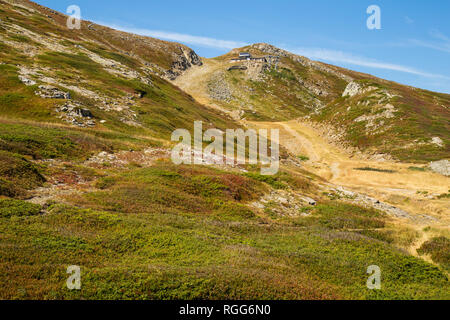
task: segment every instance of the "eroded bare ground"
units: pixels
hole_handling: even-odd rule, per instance
[[[105,177],[105,173],[99,175],[96,169],[106,172],[110,169],[120,170],[129,168],[133,166],[144,167],[152,166],[157,160],[169,158],[169,150],[162,148],[149,148],[142,151],[122,151],[114,154],[105,152],[101,152],[79,165],[73,165],[73,163],[56,160],[35,161],[39,164],[44,164],[52,173],[48,180],[46,186],[33,190],[32,196],[29,200],[30,202],[44,206],[54,201],[58,201],[64,203],[68,199],[75,195],[96,190],[95,184],[99,177]]]

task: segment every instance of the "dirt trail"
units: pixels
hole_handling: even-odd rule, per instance
[[[296,120],[294,121],[273,123],[269,122],[250,122],[251,128],[280,129],[280,143],[293,154],[308,156],[310,160],[304,163],[305,169],[323,177],[333,184],[345,187],[346,189],[365,194],[400,208],[413,214],[421,215],[425,214],[436,218],[443,227],[450,225],[450,207],[447,200],[433,200],[429,198],[449,191],[450,178],[428,171],[413,171],[409,168],[415,164],[386,161],[378,161],[359,159],[330,144],[312,127],[305,123]],[[385,172],[357,170],[362,168],[370,168],[388,171]]]
[[[294,141],[294,145],[298,146],[302,146],[301,147],[305,154],[311,160],[309,161],[317,162],[321,161],[321,157],[319,155],[316,151],[316,147],[310,140],[307,136],[299,134],[298,132],[285,123],[280,123],[281,126],[291,135],[295,138]]]
[[[418,230],[419,234],[421,234],[420,238],[417,239],[411,246],[408,250],[410,254],[414,255],[419,256],[418,251],[422,246],[422,245],[428,241],[432,238],[431,234],[427,232],[423,232],[422,230]],[[433,263],[432,259],[429,256],[425,255],[420,256],[425,260],[431,263]]]
[[[344,150],[329,143],[317,130],[306,123],[296,120],[285,122],[249,122],[244,120],[240,122],[246,126],[257,129],[280,129],[280,143],[295,156],[305,156],[310,159],[304,162],[304,168],[322,177],[337,186],[341,186],[348,190],[369,196],[418,216],[427,215],[436,219],[432,222],[420,222],[419,218],[413,227],[418,230],[422,230],[425,225],[432,224],[434,228],[447,230],[450,223],[450,205],[448,199],[436,200],[434,196],[447,193],[450,188],[450,178],[428,171],[414,171],[409,168],[418,165],[407,163],[401,163],[390,161],[382,161],[368,160],[349,154]],[[215,60],[204,59],[204,66],[193,68],[177,79],[174,83],[190,94],[201,103],[224,112],[230,113],[211,102],[208,92],[208,82],[212,74],[223,68],[223,64]],[[363,168],[370,168],[384,171],[371,171],[357,170]],[[420,246],[427,239],[425,238],[418,242]],[[417,255],[415,246],[411,251]]]
[[[182,89],[191,95],[199,102],[210,107],[225,113],[230,114],[228,110],[224,109],[212,102],[212,101],[207,91],[208,85],[209,80],[211,75],[223,68],[222,64],[214,60],[208,59],[203,59],[203,66],[193,66],[183,74],[173,81],[173,85],[174,84]]]

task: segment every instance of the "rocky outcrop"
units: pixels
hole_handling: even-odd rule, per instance
[[[370,91],[375,90],[378,88],[370,86],[368,87],[364,87],[358,83],[356,82],[352,82],[348,84],[342,95],[342,97],[351,97],[363,94]]]
[[[171,69],[166,72],[166,77],[171,80],[175,80],[179,76],[185,71],[192,67],[193,65],[198,66],[202,66],[203,64],[201,58],[191,49],[180,48],[181,53],[178,57],[176,61],[172,63]]]
[[[450,176],[450,161],[448,160],[440,160],[442,161],[431,162],[430,165],[431,170],[432,170],[437,173],[441,174],[445,176]]]
[[[232,66],[227,69],[229,71],[238,70],[242,70],[244,71],[248,69],[246,66],[240,65],[234,65],[236,66]]]
[[[49,85],[40,85],[37,90],[35,94],[43,98],[52,99],[67,99],[67,100],[71,99],[71,96],[69,92],[65,92],[53,86]]]
[[[342,95],[344,97],[352,97],[357,95],[361,93],[362,88],[359,84],[355,82],[350,82],[352,83],[349,83],[344,92]]]
[[[201,66],[203,65],[201,58],[197,55],[195,51],[191,50],[189,50],[188,54],[188,58],[189,60],[192,65]]]
[[[317,205],[317,201],[307,196],[290,191],[280,190],[276,190],[266,194],[257,201],[250,204],[253,208],[281,216],[299,217],[300,216],[309,216],[312,206]]]
[[[445,145],[442,139],[438,137],[433,137],[431,143],[441,148],[443,148]]]
[[[324,97],[329,95],[329,92],[326,90],[327,84],[323,82],[321,82],[305,81],[304,79],[298,79],[299,83],[311,92],[316,96],[322,96]]]
[[[27,86],[31,86],[36,85],[36,82],[35,81],[25,77],[26,76],[19,75],[19,80]]]
[[[376,113],[374,114],[368,115],[364,115],[359,117],[354,120],[356,122],[367,122],[366,125],[366,130],[370,131],[374,131],[378,129],[384,125],[385,123],[384,119],[390,119],[395,118],[395,114],[394,113],[398,111],[392,104],[388,104],[384,106],[379,108],[378,108]],[[380,111],[383,110],[382,112]]]
[[[287,51],[265,43],[252,44],[252,48],[262,51],[271,55],[282,57],[287,57],[301,64],[306,67],[310,67],[320,71],[328,73],[338,77],[348,82],[353,81],[353,78],[329,67],[321,63],[310,60],[308,58],[291,53]]]
[[[67,122],[80,127],[93,127],[97,123],[93,120],[94,116],[91,111],[80,104],[76,102],[71,101],[56,109],[56,112],[60,114],[59,118]]]
[[[254,81],[260,81],[264,79],[265,72],[269,70],[269,66],[267,63],[258,61],[244,61],[244,65],[246,69],[245,72],[247,79]]]
[[[339,186],[339,187],[331,189],[332,194],[337,195],[337,197],[344,201],[352,203],[361,206],[366,207],[370,207],[381,211],[391,216],[398,218],[409,219],[407,220],[426,222],[434,221],[436,219],[434,217],[424,214],[417,214],[413,215],[399,208],[383,202],[379,200],[363,194],[356,192],[351,191]]]
[[[139,163],[140,166],[147,167],[152,165],[156,161],[170,156],[170,149],[158,148],[149,148],[142,151],[132,151],[134,150],[126,151],[125,150],[114,154],[103,151],[92,157],[83,163],[85,165],[96,168],[103,167],[106,163],[109,167],[122,168],[127,166],[131,163]]]
[[[230,87],[227,82],[223,73],[221,72],[220,72],[213,75],[208,85],[208,92],[210,97],[215,100],[229,102],[233,100],[234,98]]]

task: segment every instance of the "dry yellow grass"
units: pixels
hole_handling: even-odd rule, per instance
[[[370,161],[353,156],[328,143],[312,126],[298,121],[276,123],[266,122],[253,122],[249,124],[255,128],[276,128],[280,130],[280,144],[293,153],[307,156],[311,159],[304,164],[304,168],[326,179],[333,184],[343,186],[350,190],[365,194],[400,208],[411,214],[420,215],[424,214],[434,217],[436,221],[424,222],[420,218],[416,221],[397,219],[394,223],[401,227],[408,227],[417,231],[420,235],[419,239],[410,247],[405,248],[413,255],[417,255],[417,249],[430,238],[431,234],[422,230],[428,226],[432,226],[434,230],[434,235],[441,235],[448,230],[450,223],[450,202],[446,199],[427,199],[428,195],[446,193],[450,188],[450,178],[428,171],[413,171],[408,169],[415,164],[387,161]],[[394,171],[392,173],[354,170],[366,167],[375,168]]]
[[[284,122],[250,122],[242,119],[241,124],[253,128],[280,129],[280,144],[295,156],[306,156],[310,159],[304,163],[304,169],[324,178],[332,184],[342,186],[350,190],[368,195],[402,209],[413,215],[419,215],[426,214],[437,219],[430,223],[400,219],[396,223],[401,227],[409,227],[417,231],[421,235],[411,248],[404,248],[417,256],[416,250],[430,237],[422,230],[430,224],[437,234],[445,233],[450,224],[450,202],[446,199],[428,199],[430,195],[447,193],[450,188],[450,178],[428,171],[414,171],[409,168],[417,165],[410,163],[403,163],[391,161],[378,161],[370,160],[348,152],[341,148],[331,144],[314,128],[308,124],[299,120]],[[225,68],[222,61],[211,59],[204,59],[204,65],[200,67],[194,67],[176,80],[175,84],[187,92],[200,102],[217,110],[228,112],[215,104],[208,95],[207,84],[211,74]],[[393,172],[380,172],[356,170],[360,168],[374,168]]]

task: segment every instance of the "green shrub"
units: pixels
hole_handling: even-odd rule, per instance
[[[227,187],[219,182],[217,178],[208,176],[200,175],[192,177],[192,181],[195,189],[200,191],[200,194],[205,197],[215,197],[220,196],[226,189],[227,191]]]
[[[95,152],[105,151],[110,152],[127,148],[130,148],[129,141],[136,142],[133,138],[119,133],[101,132],[62,128],[60,128],[37,124],[25,124],[17,123],[13,124],[9,123],[0,123],[0,150],[4,150],[22,155],[33,157],[33,159],[62,159],[66,160],[81,159],[85,159]]]
[[[95,183],[95,187],[99,189],[104,190],[109,188],[115,185],[116,181],[116,179],[112,177],[105,177],[100,179]]]
[[[412,166],[408,168],[409,170],[414,171],[424,172],[427,170],[425,169],[427,168],[419,167]]]
[[[314,217],[318,217],[318,222],[325,227],[332,229],[359,229],[382,228],[386,225],[382,217],[383,214],[373,209],[368,209],[361,207],[344,203],[335,202],[331,202],[317,206]]]
[[[15,34],[14,35],[10,35],[9,37],[11,40],[23,43],[32,43],[33,41],[29,38],[25,36],[21,35]]]
[[[301,161],[308,161],[311,159],[309,157],[301,155],[297,156],[297,158]]]
[[[0,150],[0,195],[9,196],[15,196],[19,193],[21,193],[21,189],[29,190],[41,186],[45,182],[45,178],[41,174],[36,166],[21,156],[16,154]]]
[[[384,173],[395,173],[396,171],[384,169],[373,168],[369,167],[364,167],[362,168],[357,168],[354,170],[364,171],[368,171]]]
[[[439,199],[449,199],[450,197],[450,192],[442,194],[436,197]]]
[[[14,216],[31,216],[38,215],[41,210],[41,206],[20,200],[6,199],[0,199],[0,217],[4,217],[8,218]]]
[[[19,187],[15,184],[2,178],[0,178],[0,196],[4,196],[12,198],[22,196],[26,194],[25,190],[24,189]]]
[[[424,243],[417,251],[420,255],[429,254],[433,261],[437,263],[442,264],[445,268],[450,270],[450,239],[443,237],[436,237]]]
[[[250,172],[249,173],[245,173],[244,176],[248,177],[257,181],[258,181],[266,183],[276,189],[285,189],[286,185],[280,181],[279,180],[277,176],[262,175],[258,173]]]
[[[255,214],[246,206],[235,202],[219,200],[214,200],[214,209],[219,217],[225,217],[234,220],[244,220],[254,218]]]

